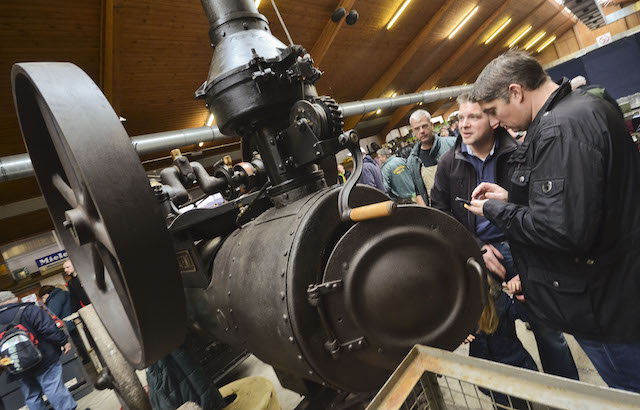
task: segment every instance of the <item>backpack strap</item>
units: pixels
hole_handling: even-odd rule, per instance
[[[23,305],[25,306],[20,307],[16,315],[11,323],[12,326],[15,326],[21,323],[22,315],[27,306],[28,305]]]

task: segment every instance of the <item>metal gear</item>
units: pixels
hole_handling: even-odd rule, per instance
[[[337,138],[343,131],[344,120],[338,104],[335,100],[328,96],[321,96],[313,98],[313,102],[321,106],[325,112],[327,119],[327,126],[328,138]]]

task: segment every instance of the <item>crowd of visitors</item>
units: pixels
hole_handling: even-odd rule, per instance
[[[453,216],[473,234],[482,252],[490,283],[490,300],[485,309],[492,309],[493,323],[479,323],[479,329],[464,341],[470,344],[470,355],[536,371],[536,366],[516,335],[514,321],[518,319],[528,322],[536,340],[544,373],[578,380],[578,372],[563,332],[574,336],[604,381],[611,387],[640,393],[640,305],[637,301],[640,281],[640,155],[620,115],[620,108],[602,87],[586,85],[578,79],[555,84],[535,59],[522,51],[512,50],[495,59],[482,71],[471,93],[458,97],[458,114],[435,135],[430,113],[417,109],[408,121],[417,141],[406,160],[385,148],[378,150],[384,191],[400,204],[413,203],[436,208]],[[499,403],[507,398],[497,395],[493,398]]]

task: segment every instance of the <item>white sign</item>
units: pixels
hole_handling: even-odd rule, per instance
[[[607,33],[603,35],[596,38],[596,42],[599,47],[601,47],[611,43],[612,39],[611,33],[609,32],[607,32]]]

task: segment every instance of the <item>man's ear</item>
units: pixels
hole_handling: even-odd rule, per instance
[[[524,89],[521,84],[513,83],[509,85],[509,95],[510,101],[512,101],[516,103],[521,103],[524,99]]]

